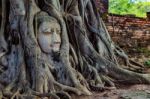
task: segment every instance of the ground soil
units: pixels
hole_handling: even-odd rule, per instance
[[[150,97],[146,96],[148,97],[145,96],[148,95],[150,92],[150,85],[134,85],[130,86],[126,85],[127,86],[119,86],[119,88],[109,91],[99,92],[100,93],[93,92],[93,95],[91,96],[78,96],[72,95],[73,99],[150,99]],[[132,94],[136,93],[136,95],[137,96],[133,95],[132,96],[130,95],[131,92]],[[126,98],[124,97],[128,97],[126,96],[131,96],[131,97],[130,98]],[[137,98],[138,95],[139,98]],[[141,95],[144,94],[143,96]]]

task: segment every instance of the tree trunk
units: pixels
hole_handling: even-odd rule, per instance
[[[106,28],[104,23],[96,9],[95,0],[2,0],[0,8],[1,12],[0,17],[1,26],[0,39],[0,84],[1,98],[32,98],[37,98],[52,97],[56,99],[71,99],[69,93],[74,93],[78,95],[92,95],[91,91],[103,91],[109,87],[115,87],[115,84],[120,83],[136,84],[139,83],[146,84],[150,84],[149,75],[147,74],[141,74],[128,70],[121,68],[117,60],[117,57],[123,58],[126,63],[126,65],[136,67],[137,63],[131,64],[130,61],[124,51],[114,44]]]

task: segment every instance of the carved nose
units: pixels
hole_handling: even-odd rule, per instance
[[[60,39],[59,35],[55,32],[54,31],[53,37],[54,41],[56,44],[60,43]]]

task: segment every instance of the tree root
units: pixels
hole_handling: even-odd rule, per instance
[[[60,90],[62,90],[68,92],[72,92],[78,95],[81,95],[82,92],[79,90],[75,88],[61,84],[55,81],[54,83],[56,86],[60,88]]]
[[[60,99],[60,97],[53,93],[42,93],[42,94],[37,92],[33,92],[32,94],[41,98],[48,97],[48,98],[51,97],[53,99]]]
[[[27,86],[26,87],[26,88],[17,87],[17,90],[15,86],[12,86],[15,84],[10,84],[6,89],[5,87],[5,91],[4,89],[2,93],[0,96],[3,97],[7,97],[11,99],[16,99],[18,97],[22,97],[31,96],[29,95],[33,96],[32,95],[36,97],[42,98],[47,97],[49,98],[50,97],[53,99],[71,99],[71,96],[67,93],[63,91],[58,91],[50,93],[41,93],[34,91]],[[12,88],[16,89],[12,91]],[[25,88],[26,90],[27,91],[24,90]],[[71,89],[70,86],[69,88]],[[63,97],[65,98],[62,98]]]
[[[56,96],[57,94],[60,98],[61,96],[61,99],[71,99],[71,97],[67,92],[61,91],[60,92],[56,92]]]
[[[14,98],[20,96],[19,91],[21,90],[18,89],[13,95],[11,98],[12,99],[16,99]]]
[[[104,91],[104,86],[99,85],[95,85],[93,80],[93,83],[91,80],[89,84],[91,90],[100,92]]]
[[[138,67],[143,67],[145,66],[141,64],[130,59],[129,58],[129,62],[134,65]]]
[[[115,85],[113,81],[110,77],[102,75],[101,77],[103,81],[104,81],[106,86],[113,87],[115,87]]]
[[[39,4],[42,9],[42,11],[46,11],[50,15],[56,18],[60,24],[61,30],[61,41],[60,55],[58,60],[59,62],[43,57],[47,53],[43,53],[34,32],[38,32],[34,30],[33,21],[36,13],[40,11],[39,7],[36,5],[35,0],[15,0],[17,5],[21,3],[23,4],[22,8],[25,13],[17,15],[14,10],[21,9],[12,3],[9,5],[16,8],[12,10],[10,8],[10,13],[8,16],[11,30],[15,29],[20,33],[16,34],[21,36],[19,38],[22,45],[16,49],[17,45],[16,43],[15,46],[11,45],[10,58],[15,60],[11,60],[7,70],[5,72],[0,66],[0,72],[3,72],[0,76],[0,82],[6,82],[10,85],[5,86],[0,94],[0,98],[5,98],[5,97],[10,99],[21,98],[28,96],[40,98],[67,99],[71,99],[70,93],[74,93],[78,95],[92,95],[91,90],[97,91],[101,91],[114,89],[115,85],[115,82],[120,83],[135,84],[139,83],[150,84],[150,75],[146,75],[137,73],[127,70],[120,68],[116,60],[115,51],[117,55],[125,60],[126,65],[134,70],[142,66],[135,62],[130,60],[123,50],[113,45],[105,26],[103,22],[99,17],[99,16],[94,9],[94,0],[44,0],[38,0],[42,5]],[[61,10],[55,5],[54,1],[58,2],[61,1],[70,2],[74,6],[70,6],[68,2],[62,10],[65,10],[65,21],[63,17]],[[5,35],[0,34],[0,59],[7,51],[7,45],[1,37]],[[72,35],[74,41],[70,45],[70,54],[69,51],[69,41],[72,38],[68,38],[68,34]],[[97,41],[91,42],[90,36],[92,35],[97,36]],[[79,8],[78,2],[82,2],[83,1],[88,5],[83,5]],[[73,24],[70,22],[69,24],[67,17],[73,19]],[[81,8],[85,13],[80,17]],[[25,65],[24,67],[20,66],[24,59]],[[71,55],[72,67],[70,64],[69,55]],[[94,48],[96,47],[95,42],[98,43],[99,44],[98,48]],[[21,52],[23,49],[23,53],[15,53],[17,52]],[[66,23],[69,26],[66,29]],[[12,39],[16,38],[11,35]],[[4,23],[2,28],[5,28]],[[25,79],[28,83],[24,82]],[[101,21],[98,25],[98,21]],[[2,47],[1,44],[5,44]],[[13,39],[12,41],[9,42],[13,43]],[[95,37],[91,37],[92,39]],[[72,8],[67,7],[69,6]]]
[[[144,76],[146,75],[138,73],[123,69],[119,67],[109,66],[111,67],[107,67],[109,68],[109,72],[108,76],[116,80],[113,82],[117,82],[127,84],[150,84],[150,80],[149,77],[150,75]]]

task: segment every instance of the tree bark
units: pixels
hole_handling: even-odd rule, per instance
[[[118,83],[138,84],[139,83],[146,84],[150,84],[150,78],[149,74],[142,74],[121,68],[118,62],[117,57],[123,58],[127,65],[134,66],[139,64],[130,61],[128,57],[122,49],[115,45],[110,36],[106,28],[104,23],[96,9],[95,0],[2,0],[1,5],[1,21],[0,44],[0,90],[2,93],[0,97],[7,98],[26,98],[30,97],[35,98],[39,97],[41,98],[48,97],[46,98],[52,97],[55,99],[71,99],[69,93],[74,93],[78,95],[90,95],[93,93],[90,91],[103,91],[109,87],[114,87]],[[61,28],[61,44],[59,52],[55,53],[47,53],[43,51],[41,46],[38,40],[39,23],[37,22],[38,16],[41,12],[46,13],[41,16],[43,22],[47,22],[47,17],[52,17],[57,20]]]

